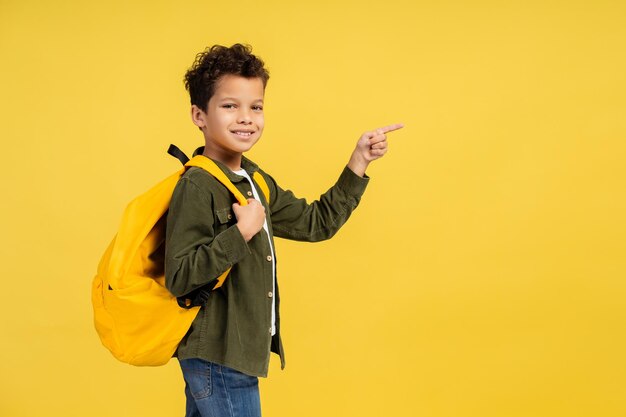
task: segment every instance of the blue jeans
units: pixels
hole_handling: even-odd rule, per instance
[[[185,382],[186,406],[186,417],[261,417],[260,398],[257,377],[247,375],[230,368],[197,358],[179,360]]]

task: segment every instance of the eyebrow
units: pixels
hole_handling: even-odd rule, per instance
[[[219,100],[221,101],[231,100],[234,101],[240,101],[236,98],[230,97],[224,97]],[[257,101],[263,102],[263,99],[257,99],[253,101],[255,102],[259,102]]]

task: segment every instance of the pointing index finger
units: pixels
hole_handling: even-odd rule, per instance
[[[398,124],[394,124],[382,127],[383,128],[376,129],[377,131],[381,130],[383,134],[386,133],[397,130],[405,126],[401,123],[396,123]]]

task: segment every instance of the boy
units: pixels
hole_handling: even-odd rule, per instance
[[[203,133],[206,142],[201,154],[213,160],[249,201],[248,205],[240,206],[225,187],[204,170],[192,166],[180,179],[173,194],[167,218],[165,266],[166,287],[174,296],[194,299],[195,304],[202,306],[190,329],[179,345],[176,353],[185,380],[186,416],[261,416],[257,377],[267,377],[270,351],[280,355],[282,369],[285,364],[280,334],[279,298],[273,236],[310,242],[328,239],[336,233],[357,206],[369,180],[364,171],[370,162],[383,156],[387,150],[386,133],[401,128],[399,124],[364,133],[335,185],[311,204],[280,187],[272,177],[243,155],[258,141],[264,128],[263,105],[264,92],[269,76],[262,60],[252,54],[249,46],[236,44],[229,48],[217,44],[199,55],[185,77],[185,85],[190,94],[192,121]],[[269,203],[252,177],[257,170],[266,181],[269,189]],[[231,271],[223,286],[211,293],[216,278],[230,267]]]

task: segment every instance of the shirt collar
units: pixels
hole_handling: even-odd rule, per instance
[[[234,183],[244,180],[243,176],[236,174],[232,171],[224,164],[221,162],[211,158],[209,158],[223,171],[230,181]],[[254,173],[259,170],[258,165],[249,159],[242,155],[241,164],[241,168],[243,169],[252,177]],[[193,156],[200,155],[204,152],[204,146],[198,148],[194,151]]]

